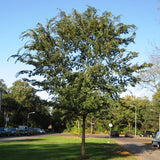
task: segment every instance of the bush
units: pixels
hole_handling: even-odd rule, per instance
[[[77,136],[80,136],[82,131],[81,127],[79,128],[76,126],[75,126],[71,128],[70,133]]]

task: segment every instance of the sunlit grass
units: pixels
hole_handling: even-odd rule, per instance
[[[9,142],[1,142],[0,145],[0,159],[7,160],[29,160],[80,160],[81,148],[81,138],[75,137],[52,136],[51,136],[45,136],[41,137],[19,141]],[[120,154],[125,152],[125,150],[110,139],[110,140],[106,138],[86,138],[86,159],[91,160],[102,160],[115,159],[122,160],[124,159],[135,160],[136,158],[128,154]],[[110,143],[107,142],[110,141]]]

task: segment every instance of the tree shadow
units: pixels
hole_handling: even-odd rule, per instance
[[[33,142],[42,141],[46,139],[39,138],[35,138],[33,139],[27,139],[19,140],[17,141],[26,142]]]

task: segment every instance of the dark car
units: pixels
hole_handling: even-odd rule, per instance
[[[29,135],[35,135],[35,133],[34,128],[29,128]]]
[[[0,136],[10,136],[10,132],[9,132],[8,128],[2,127],[0,129]]]
[[[0,136],[3,136],[5,131],[4,132],[4,128],[0,128]]]
[[[20,134],[20,132],[18,128],[9,128],[9,130],[8,130],[10,134],[10,135],[15,136],[19,136]]]
[[[111,131],[110,133],[110,137],[119,137],[119,133],[116,131]]]
[[[132,139],[133,135],[132,132],[127,132],[125,135],[125,137],[131,137]]]
[[[147,131],[141,134],[140,133],[140,137],[153,137],[153,133],[151,131]]]
[[[20,132],[20,135],[25,136],[27,135],[28,137],[29,133],[29,129],[22,129],[18,132]]]

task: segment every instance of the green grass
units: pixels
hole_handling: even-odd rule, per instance
[[[28,139],[20,141],[6,142],[0,142],[0,159],[7,160],[39,160],[80,160],[81,148],[81,139],[76,137],[72,137],[52,136],[45,136],[37,138],[29,139]],[[89,160],[137,160],[134,156],[126,154],[125,150],[113,141],[106,138],[86,138],[86,159]],[[110,143],[107,142],[110,141]]]

